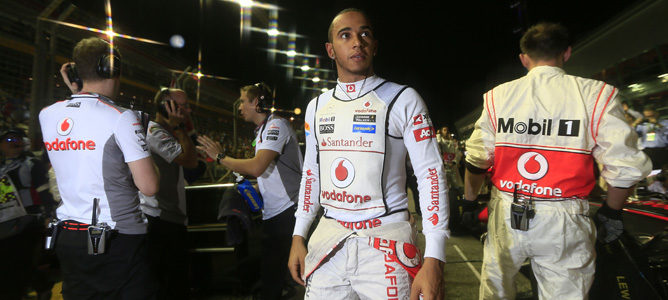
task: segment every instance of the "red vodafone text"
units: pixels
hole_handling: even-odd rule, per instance
[[[350,222],[340,221],[336,220],[344,227],[352,230],[356,230],[369,229],[379,227],[382,225],[382,221],[380,219],[376,218],[374,219],[367,220],[356,222]]]
[[[73,140],[70,138],[63,140],[59,140],[57,137],[53,142],[44,141],[46,151],[59,151],[82,150],[95,150],[96,146],[95,142],[91,140]]]
[[[372,200],[369,195],[360,195],[347,193],[346,191],[339,191],[335,190],[329,191],[322,191],[321,196],[324,199],[341,202],[354,203],[364,203]]]

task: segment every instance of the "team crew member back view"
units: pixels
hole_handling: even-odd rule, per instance
[[[269,87],[262,83],[242,87],[241,91],[239,111],[244,120],[256,125],[256,137],[253,143],[255,150],[255,157],[248,159],[238,159],[226,156],[220,144],[205,136],[200,136],[198,149],[203,150],[220,164],[236,172],[257,177],[258,186],[264,202],[263,214],[262,237],[261,299],[280,299],[283,287],[288,274],[286,266],[290,249],[291,235],[295,220],[294,215],[299,189],[299,182],[303,159],[295,133],[286,119],[267,111],[271,93]]]
[[[515,299],[514,278],[524,261],[529,258],[538,284],[539,299],[586,299],[593,280],[595,259],[594,246],[595,238],[594,225],[588,215],[589,204],[587,198],[595,184],[594,160],[604,166],[600,174],[608,184],[607,200],[595,217],[599,224],[598,239],[609,243],[621,234],[621,209],[631,187],[650,172],[650,161],[636,146],[637,135],[627,123],[617,97],[618,89],[603,82],[567,75],[561,68],[570,57],[571,49],[567,30],[559,24],[543,23],[529,28],[520,41],[522,64],[529,70],[526,76],[498,86],[485,94],[482,113],[467,144],[465,195],[467,200],[475,199],[484,179],[486,170],[491,167],[493,187],[489,207],[488,237],[485,242],[480,291],[480,299]]]
[[[138,190],[147,195],[154,195],[158,188],[158,180],[145,140],[144,130],[135,112],[124,109],[114,104],[113,100],[118,94],[120,79],[121,57],[116,49],[110,49],[111,45],[98,38],[88,38],[77,43],[73,52],[74,65],[83,83],[82,91],[66,100],[57,102],[43,109],[39,117],[45,147],[55,172],[62,201],[57,210],[57,216],[60,221],[55,239],[55,249],[60,262],[63,278],[63,295],[65,299],[153,299],[158,287],[148,267],[146,241],[146,223],[140,212]],[[64,76],[65,83],[72,87],[69,79]]]
[[[425,299],[442,299],[442,283],[448,215],[443,166],[426,106],[418,93],[414,89],[385,80],[374,74],[372,62],[377,49],[377,43],[368,17],[358,9],[347,9],[337,14],[330,26],[326,53],[337,63],[338,85],[314,99],[308,105],[305,116],[306,151],[289,266],[294,280],[306,286],[305,299],[408,299],[417,299],[421,293]],[[415,243],[415,232],[409,221],[405,163],[407,153],[410,157],[418,180],[426,246],[424,263]],[[305,239],[320,207],[325,211],[306,247]]]

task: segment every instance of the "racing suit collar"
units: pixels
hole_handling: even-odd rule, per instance
[[[345,100],[349,100],[356,99],[362,96],[379,85],[384,80],[376,75],[373,75],[366,78],[366,80],[361,80],[354,82],[342,82],[337,78],[337,84],[335,90],[334,96]]]
[[[529,71],[527,75],[536,74],[543,74],[550,73],[561,74],[565,74],[565,71],[559,67],[554,66],[542,65],[541,66],[537,66],[533,68]]]

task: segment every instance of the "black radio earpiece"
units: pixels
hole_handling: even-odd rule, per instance
[[[270,87],[261,81],[260,83],[253,84],[260,89],[260,91],[257,98],[258,98],[258,102],[257,109],[258,112],[262,112],[266,111],[270,109],[272,104],[271,102],[272,98],[272,92]]]
[[[98,62],[96,69],[96,73],[101,77],[106,79],[115,78],[120,76],[121,68],[121,58],[119,53],[113,48],[112,52],[101,56]]]

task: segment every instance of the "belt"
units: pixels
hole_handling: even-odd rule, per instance
[[[76,231],[83,231],[87,230],[90,225],[90,224],[83,223],[71,220],[66,220],[59,223],[60,227],[65,230]]]
[[[385,223],[386,224],[409,220],[409,215],[407,210],[399,210],[380,217],[359,221],[345,221],[339,220],[329,217],[325,215],[325,218],[336,220],[340,225],[346,228],[353,230],[358,230],[369,229],[379,227]]]

